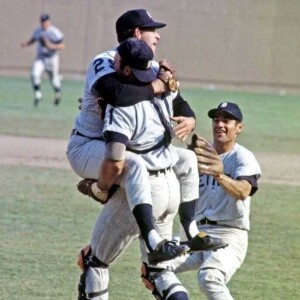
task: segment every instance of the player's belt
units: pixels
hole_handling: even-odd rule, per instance
[[[148,170],[149,175],[152,176],[157,176],[161,174],[165,174],[171,170],[171,167],[168,167],[168,168],[157,170]]]
[[[71,136],[74,135],[80,136],[94,140],[99,140],[104,141],[104,139],[100,137],[99,138],[93,137],[89,137],[84,135],[77,130],[75,129],[73,129],[71,133]]]
[[[205,218],[201,220],[199,220],[196,222],[198,226],[199,225],[203,225],[207,224],[212,225],[216,225],[218,224],[217,221],[213,221],[206,218]]]

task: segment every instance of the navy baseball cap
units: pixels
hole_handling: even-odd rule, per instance
[[[136,78],[142,82],[151,82],[157,78],[157,74],[152,67],[152,62],[154,55],[152,50],[144,41],[134,38],[129,38],[120,44],[117,48],[119,55],[120,55],[124,65],[130,66]]]
[[[50,19],[50,15],[45,13],[46,14],[42,14],[40,17],[40,21],[43,22],[44,22]]]
[[[116,22],[116,31],[118,35],[123,33],[124,31],[138,27],[143,28],[162,28],[166,26],[166,25],[167,24],[154,21],[148,11],[144,9],[134,9],[136,10],[132,10],[128,11],[121,16],[120,16]]]
[[[216,113],[219,112],[225,112],[230,115],[235,119],[239,121],[240,122],[242,122],[243,118],[242,112],[237,104],[229,102],[222,102],[217,108],[209,110],[208,112],[208,116],[213,119],[214,118]]]

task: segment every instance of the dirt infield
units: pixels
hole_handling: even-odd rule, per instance
[[[70,167],[65,154],[67,145],[67,140],[36,138],[13,136],[0,135],[0,164],[26,166],[31,166],[53,168],[70,169]],[[261,182],[276,184],[282,184],[296,186],[300,186],[300,155],[289,156],[283,155],[285,154],[255,153],[262,169],[262,174]]]

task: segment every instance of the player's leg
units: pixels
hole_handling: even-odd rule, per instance
[[[171,243],[160,236],[155,228],[153,214],[153,209],[155,209],[158,204],[153,207],[152,196],[153,198],[153,192],[150,187],[149,174],[146,168],[145,163],[141,156],[130,152],[126,152],[126,155],[124,171],[121,177],[121,186],[125,187],[127,198],[132,212],[140,229],[141,235],[144,240],[148,250],[152,252],[157,249],[162,247],[166,248],[167,246],[169,252],[164,252],[159,258],[160,261],[168,260],[182,253],[185,248]]]
[[[152,191],[152,195],[154,211],[155,224],[158,232],[163,238],[170,239],[172,235],[173,220],[178,208],[179,202],[179,184],[173,171],[171,171],[166,174],[161,174],[158,176],[150,176],[150,180]],[[142,271],[142,275],[144,282],[147,281],[153,286],[152,293],[157,299],[182,300],[188,299],[188,293],[174,273],[168,269],[169,263],[167,262],[151,265],[151,260],[148,259],[150,254],[146,255],[142,242],[141,246],[143,261],[148,262],[143,264]]]
[[[99,176],[100,165],[104,156],[105,149],[105,145],[104,141],[94,140],[75,135],[70,137],[70,138],[67,150],[67,157],[72,168],[76,174],[84,178],[92,178],[97,179]],[[101,261],[91,252],[84,258],[84,270],[80,277],[78,288],[78,300],[85,300],[90,298],[96,300],[104,300],[108,299],[108,293],[107,289],[109,281],[109,277],[108,264]],[[93,294],[97,298],[92,298]],[[102,235],[100,231],[98,235]],[[92,280],[93,277],[96,280]]]
[[[41,84],[41,80],[42,74],[45,69],[45,67],[43,61],[40,59],[36,59],[38,60],[35,60],[32,66],[31,75],[31,80],[32,86],[34,93],[34,103],[33,101],[34,106],[37,106],[38,104],[42,99]]]
[[[109,267],[110,264],[120,257],[133,240],[138,237],[139,231],[134,218],[129,209],[125,193],[123,189],[119,189],[112,197],[108,203],[104,206],[97,220],[93,230],[91,241],[91,254],[89,258],[90,263],[89,263],[85,273],[85,289],[88,299],[99,300],[104,300],[108,299]]]
[[[176,149],[179,159],[173,169],[179,181],[180,187],[180,191],[181,199],[179,209],[179,214],[181,225],[183,230],[180,234],[184,233],[181,237],[181,242],[185,238],[190,239],[195,236],[198,232],[198,230],[194,216],[196,201],[199,197],[199,175],[197,167],[197,159],[195,154],[190,150],[176,147]]]
[[[132,212],[140,229],[141,234],[146,244],[149,251],[153,251],[162,240],[155,229],[153,221],[153,210],[149,175],[145,163],[141,156],[127,151],[125,161],[124,171],[120,179],[121,180],[121,184],[125,189],[129,205]]]
[[[55,93],[54,104],[55,105],[59,105],[59,104],[61,101],[61,77],[59,73],[59,56],[60,55],[56,54],[50,58],[49,58],[45,61],[47,62],[46,67],[49,78],[53,87]]]
[[[241,265],[246,255],[248,239],[246,231],[230,228],[222,228],[218,229],[214,229],[211,231],[208,229],[210,235],[214,236],[215,231],[216,236],[220,237],[229,244],[228,247],[219,250],[215,252],[203,252],[203,262],[200,267],[198,275],[198,283],[201,290],[207,297],[209,299],[233,299],[227,286],[228,283],[236,271]]]
[[[67,150],[67,157],[72,168],[75,173],[79,176],[83,178],[89,178],[98,179],[99,175],[100,166],[103,160],[104,155],[105,151],[105,142],[100,140],[91,140],[91,139],[76,135],[70,137]]]

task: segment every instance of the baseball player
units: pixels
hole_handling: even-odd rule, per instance
[[[31,77],[32,85],[34,92],[34,106],[37,106],[42,99],[41,85],[41,81],[42,73],[46,70],[48,74],[50,80],[55,92],[54,105],[58,105],[61,101],[61,78],[59,72],[59,58],[58,51],[64,49],[65,45],[63,41],[63,33],[56,27],[51,24],[50,18],[49,14],[42,14],[40,17],[41,26],[34,31],[30,39],[25,41],[21,42],[21,47],[26,47],[31,45],[36,42],[37,44],[37,54],[31,70]]]
[[[209,235],[221,238],[224,242],[228,243],[228,247],[214,252],[197,252],[183,258],[175,260],[174,269],[176,273],[194,269],[198,269],[198,283],[202,292],[211,300],[225,300],[233,299],[227,285],[233,275],[243,262],[246,255],[248,243],[248,232],[250,228],[249,216],[250,210],[250,200],[258,188],[258,182],[261,172],[260,167],[252,152],[235,141],[244,128],[242,112],[237,104],[229,102],[223,102],[216,108],[209,110],[208,115],[212,120],[213,144],[198,136],[194,136],[192,146],[197,156],[200,179],[200,196],[197,204],[195,217],[200,230],[205,230]]]
[[[164,119],[168,112],[172,110],[172,101],[176,98],[176,93],[167,93],[163,101],[155,98],[151,101],[143,101],[131,106],[121,107],[108,105],[106,109],[105,122],[103,132],[107,144],[106,146],[105,159],[101,166],[100,186],[110,186],[118,177],[126,166],[125,156],[126,150],[139,154],[145,162],[151,187],[153,208],[153,214],[150,212],[155,221],[155,228],[161,237],[167,240],[171,239],[172,235],[173,219],[178,209],[180,198],[179,184],[172,168],[178,160],[177,152],[171,144],[171,132],[167,126],[168,120]],[[129,39],[120,44],[115,60],[116,68],[119,74],[127,78],[131,83],[135,83],[137,79],[144,82],[152,82],[156,77],[156,72],[148,66],[153,57],[153,52],[145,42],[137,39]],[[188,299],[187,293],[173,272],[168,271],[166,263],[157,264],[162,256],[169,255],[169,259],[190,249],[186,246],[177,246],[173,243],[164,243],[165,247],[160,247],[148,254],[142,242],[142,250],[143,260],[154,265],[152,277],[155,275],[158,294],[162,297],[165,292],[165,299]],[[105,229],[110,219],[118,218],[122,222],[128,218],[124,214],[120,215],[116,211],[112,203],[109,211],[104,212],[106,220],[103,224],[102,212],[94,229],[91,242],[91,253],[101,262],[105,261],[102,251],[106,251],[106,245],[102,243],[105,236],[106,243],[114,239],[109,230]],[[86,278],[85,282],[87,295],[104,292],[99,285],[102,278],[98,276],[99,272],[94,266],[90,266],[85,270]],[[117,192],[108,203],[112,202],[117,204],[124,199]],[[123,229],[123,237],[132,235],[127,229]],[[150,238],[150,248],[158,245],[152,246],[151,241],[155,242],[155,238]],[[155,234],[153,230],[149,235]]]

